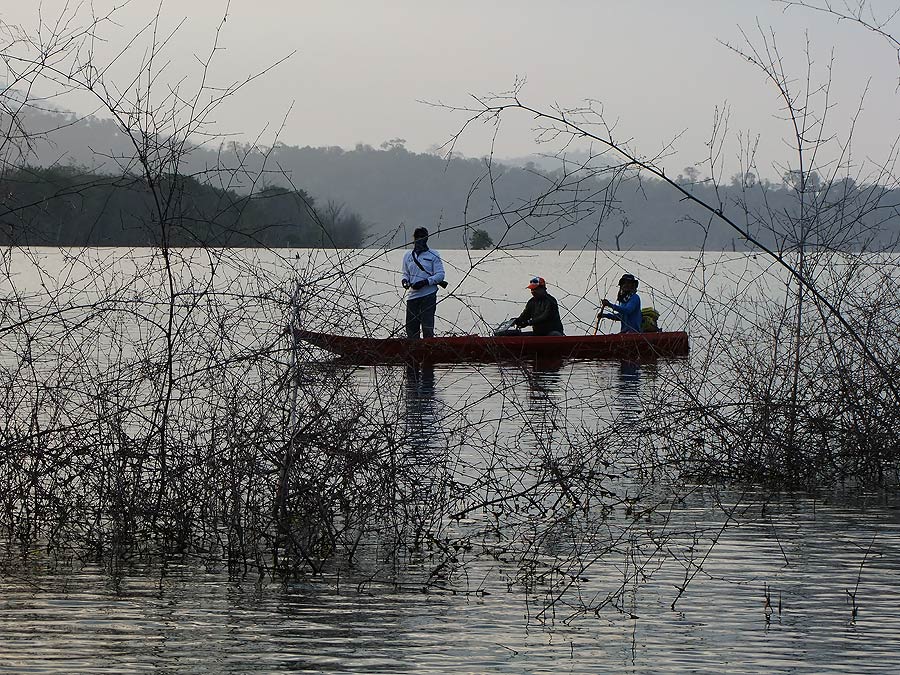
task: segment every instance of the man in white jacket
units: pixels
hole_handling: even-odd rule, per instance
[[[423,338],[434,337],[434,327],[437,289],[438,285],[445,286],[443,265],[440,255],[428,247],[428,232],[426,228],[420,227],[414,230],[414,247],[404,255],[402,267],[402,286],[408,290],[406,313],[406,330],[408,339],[416,339],[420,337],[420,328]]]

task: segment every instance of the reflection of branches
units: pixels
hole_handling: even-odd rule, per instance
[[[457,583],[483,559],[503,559],[513,578],[532,587],[549,577],[571,580],[583,553],[566,548],[565,533],[572,526],[592,535],[588,550],[599,560],[606,545],[597,526],[614,506],[633,507],[642,497],[602,484],[634,480],[626,469],[609,470],[610,453],[593,430],[568,431],[562,418],[567,401],[518,393],[531,378],[519,369],[503,375],[481,397],[446,407],[429,398],[430,378],[419,388],[403,387],[396,370],[376,368],[364,374],[322,361],[320,355],[282,336],[286,324],[312,320],[343,329],[349,316],[372,317],[373,285],[367,286],[384,252],[312,251],[286,261],[278,253],[173,247],[181,207],[189,197],[177,175],[195,138],[209,140],[208,115],[250,79],[219,90],[208,85],[213,51],[201,64],[197,91],[160,89],[162,54],[171,35],[158,35],[159,14],[113,60],[120,60],[144,38],[149,49],[126,88],[108,80],[108,65],[77,61],[102,24],[93,25],[47,63],[20,43],[5,46],[6,62],[65,93],[74,89],[91,94],[119,121],[134,151],[115,157],[127,180],[140,173],[151,207],[144,223],[159,247],[132,251],[67,250],[50,254],[21,250],[4,254],[5,276],[13,292],[4,301],[0,474],[7,489],[0,498],[2,538],[23,552],[40,545],[60,559],[116,561],[189,556],[213,568],[223,562],[231,575],[317,575],[438,590]],[[507,230],[498,247],[514,250],[546,241],[550,233],[594,216],[595,208],[612,209],[609,190],[586,181],[584,172],[620,177],[622,168],[575,166],[555,175],[532,174],[540,188],[536,203],[503,201],[503,176],[488,162],[484,183]],[[263,186],[275,155],[265,151],[259,174],[252,177],[240,157],[232,171],[217,166],[208,173],[223,186],[249,183],[253,199],[304,199],[301,189],[285,196]],[[344,216],[337,204],[317,212],[307,203],[309,216],[323,226],[323,244],[332,234],[326,225]],[[478,272],[482,260],[473,260],[457,283]],[[405,414],[421,413],[419,423],[402,424]],[[511,434],[507,413],[522,421]],[[3,167],[18,171],[14,156]]]
[[[873,553],[873,548],[877,535],[873,535],[872,540],[870,541],[860,562],[856,580],[852,592],[848,588],[846,592],[852,604],[851,619],[855,622],[858,612],[857,597],[864,567],[869,557]]]
[[[623,167],[643,170],[662,180],[682,195],[684,200],[692,202],[737,232],[746,240],[770,256],[790,274],[802,287],[813,295],[818,303],[839,322],[869,360],[873,367],[877,368],[885,378],[886,386],[890,387],[895,397],[900,399],[900,394],[894,386],[889,373],[871,349],[865,337],[857,332],[853,324],[835,304],[821,293],[810,278],[789,257],[768,247],[745,226],[739,224],[721,208],[705,202],[677,181],[666,176],[665,172],[657,163],[657,158],[641,158],[626,145],[615,140],[611,134],[598,135],[593,128],[609,129],[602,117],[602,112],[591,107],[569,110],[542,111],[521,102],[517,92],[494,99],[477,99],[479,106],[454,109],[471,113],[473,120],[491,119],[496,121],[507,111],[524,112],[545,125],[540,132],[540,138],[556,138],[564,135],[571,139],[589,139],[616,153],[625,160]]]
[[[708,150],[711,190],[706,193],[687,183],[668,178],[660,164],[669,146],[653,157],[643,157],[606,122],[603,107],[590,101],[585,107],[540,109],[523,102],[521,81],[508,93],[475,98],[474,104],[450,108],[468,117],[449,145],[450,149],[475,121],[492,125],[496,136],[506,115],[523,113],[537,124],[536,142],[568,148],[581,141],[592,144],[588,160],[572,168],[564,162],[560,174],[586,198],[570,204],[548,193],[518,208],[533,229],[542,227],[535,207],[553,199],[577,214],[574,204],[601,212],[615,203],[612,177],[604,182],[604,172],[613,165],[619,176],[649,174],[669,185],[682,200],[699,206],[710,218],[705,228],[724,224],[772,260],[777,268],[747,272],[735,281],[739,289],[756,289],[758,281],[780,267],[786,275],[773,274],[786,292],[773,295],[769,286],[751,306],[740,290],[730,297],[702,296],[711,306],[709,324],[710,347],[681,384],[677,405],[669,392],[647,406],[661,430],[642,438],[653,457],[654,438],[668,449],[663,453],[691,473],[743,480],[808,484],[818,479],[835,480],[851,475],[878,482],[896,465],[898,393],[894,365],[899,345],[892,336],[886,343],[883,331],[890,321],[881,308],[896,307],[897,280],[893,270],[894,240],[879,252],[867,248],[875,240],[866,230],[869,216],[878,222],[894,213],[896,142],[867,185],[857,183],[848,140],[840,144],[836,162],[825,158],[826,148],[836,142],[828,127],[831,98],[831,65],[822,84],[816,84],[810,57],[804,77],[797,82],[790,75],[773,36],[760,31],[761,44],[731,49],[766,75],[781,97],[797,165],[783,167],[795,208],[788,210],[769,203],[769,185],[755,179],[755,140],[742,138],[740,194],[759,193],[762,209],[720,190],[728,126],[728,110],[717,111]],[[685,586],[704,565],[694,562],[688,569]],[[601,185],[607,191],[602,202],[589,199]],[[850,123],[851,137],[862,109],[861,103]],[[703,289],[707,284],[702,261],[697,261]],[[489,163],[486,181],[498,181]],[[552,188],[563,191],[566,184],[557,181]]]
[[[0,449],[0,524],[9,557],[39,545],[63,559],[154,560],[180,554],[214,568],[224,562],[233,576],[325,576],[363,587],[382,583],[398,589],[483,593],[491,584],[524,589],[535,621],[627,610],[627,595],[675,562],[683,564],[677,602],[744,501],[719,510],[725,521],[707,529],[678,519],[681,505],[705,507],[697,478],[798,484],[850,475],[870,480],[895,460],[897,412],[884,376],[896,361],[896,343],[872,339],[884,328],[873,307],[895,312],[897,292],[895,274],[849,254],[836,262],[808,244],[855,206],[868,213],[880,207],[880,193],[849,188],[837,204],[819,199],[836,181],[815,188],[810,164],[803,160],[797,185],[804,204],[799,221],[770,212],[753,221],[749,207],[735,217],[720,182],[728,114],[717,111],[710,146],[711,200],[666,177],[660,165],[671,144],[649,159],[616,138],[599,105],[543,113],[520,102],[518,89],[506,98],[478,100],[468,119],[498,125],[507,112],[527,112],[539,122],[539,142],[569,145],[585,139],[600,151],[552,172],[530,171],[531,198],[505,197],[506,174],[489,157],[473,190],[489,194],[491,213],[440,228],[444,231],[497,222],[501,233],[493,251],[467,257],[455,276],[459,297],[487,265],[548,241],[553,233],[588,222],[593,233],[580,249],[592,266],[583,299],[601,282],[598,227],[621,210],[615,191],[648,171],[703,208],[708,217],[755,243],[759,227],[778,229],[782,245],[768,248],[776,266],[743,260],[726,296],[709,287],[717,272],[735,259],[700,257],[688,266],[686,284],[653,289],[698,328],[694,361],[643,365],[640,382],[613,397],[618,366],[579,364],[577,382],[570,367],[541,373],[533,363],[410,374],[392,367],[349,368],[286,336],[285,325],[314,324],[333,330],[387,333],[401,297],[388,282],[390,250],[344,251],[326,226],[344,215],[336,203],[319,212],[304,202],[330,248],[283,257],[279,251],[180,249],[170,244],[181,193],[167,175],[178,170],[192,138],[210,133],[203,119],[242,84],[210,93],[204,60],[199,93],[166,93],[154,117],[159,57],[167,38],[154,38],[139,75],[120,97],[101,69],[69,72],[55,61],[48,78],[65,87],[89,88],[125,123],[135,157],[120,157],[124,170],[141,169],[156,205],[146,225],[160,234],[156,250],[4,251],[3,273],[11,291],[3,301]],[[265,151],[259,175],[250,176],[246,163],[213,173],[223,186],[249,182],[255,200],[285,196],[262,186],[276,155]],[[808,293],[769,297],[778,265]],[[798,147],[809,136],[798,107]],[[24,64],[39,74],[40,60],[15,57]],[[626,419],[614,419],[622,405],[631,405]],[[798,309],[812,296],[817,312]],[[786,106],[798,101],[785,89]],[[819,127],[814,143],[828,140]],[[300,188],[286,198],[304,200]]]

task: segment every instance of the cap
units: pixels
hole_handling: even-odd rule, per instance
[[[424,227],[419,227],[414,230],[413,235],[414,239],[419,239],[428,238],[429,234],[427,229]]]
[[[534,289],[540,287],[546,287],[546,281],[541,277],[533,277],[530,281],[527,287],[529,289]]]
[[[639,282],[635,276],[631,274],[624,274],[620,279],[618,285],[622,285],[624,283],[633,283],[637,286]]]

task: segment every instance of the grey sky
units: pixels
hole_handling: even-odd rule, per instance
[[[715,108],[727,103],[731,108],[730,131],[760,134],[761,173],[772,176],[771,161],[789,156],[783,140],[790,129],[780,120],[777,94],[758,71],[716,41],[742,44],[740,28],[757,37],[756,23],[773,28],[790,73],[805,78],[804,43],[808,34],[816,64],[815,79],[823,79],[832,48],[835,60],[830,129],[843,141],[864,89],[869,86],[862,122],[854,134],[854,155],[880,161],[898,133],[898,57],[885,42],[856,25],[813,12],[784,7],[768,0],[680,0],[531,2],[514,0],[434,2],[418,0],[354,1],[232,0],[212,71],[213,83],[237,81],[296,50],[291,58],[229,100],[214,116],[218,130],[253,137],[268,126],[262,140],[267,143],[291,107],[280,140],[291,145],[336,145],[348,148],[360,142],[377,146],[387,139],[403,137],[411,151],[422,151],[444,142],[464,118],[419,102],[467,103],[469,95],[509,90],[517,75],[528,78],[522,97],[536,106],[579,106],[587,97],[601,101],[609,118],[618,120],[617,133],[651,156],[678,134],[677,154],[663,162],[670,172],[704,159]],[[169,80],[199,72],[193,54],[207,54],[227,3],[221,0],[164,1],[161,8],[164,26],[184,22],[167,50]],[[155,13],[155,4],[135,1],[118,12],[120,26],[105,29],[109,49],[120,45]],[[505,128],[495,151],[501,156],[524,155],[534,150],[526,119]],[[469,156],[487,152],[490,130],[478,127],[462,139],[459,149]],[[5,21],[34,26],[37,7],[19,3],[0,12]],[[63,2],[44,0],[44,18],[59,14]],[[877,0],[872,5],[885,16],[899,2]],[[141,53],[137,50],[114,71],[123,76]],[[736,167],[737,143],[725,147],[726,161]],[[114,4],[105,0],[93,1],[97,11]],[[900,34],[900,19],[891,24],[895,35]]]

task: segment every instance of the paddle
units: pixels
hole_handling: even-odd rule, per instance
[[[601,304],[601,308],[597,315],[597,318],[593,333],[595,336],[598,332],[601,320],[606,317],[602,312],[611,304],[604,298]],[[613,318],[608,315],[607,314],[608,318]]]

